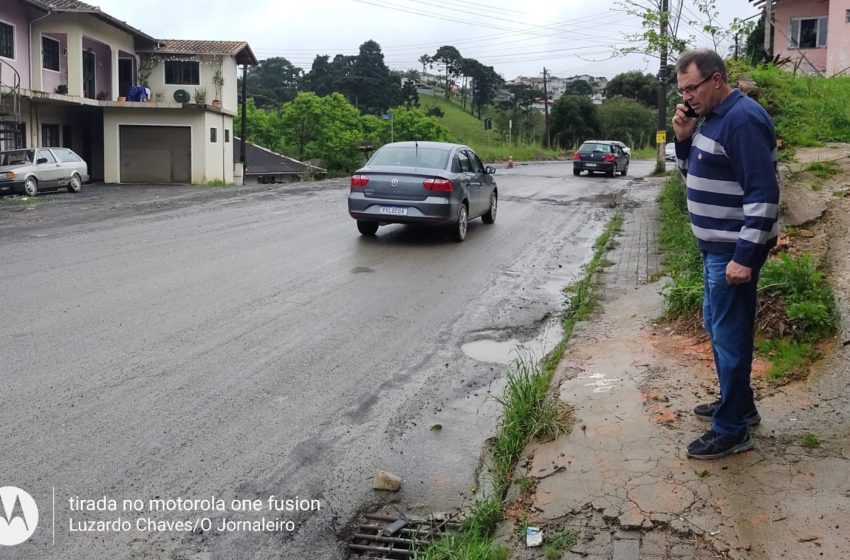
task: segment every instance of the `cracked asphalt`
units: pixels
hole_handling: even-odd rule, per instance
[[[756,449],[713,462],[689,459],[683,447],[707,427],[690,413],[694,405],[715,399],[716,384],[713,363],[704,345],[677,335],[668,327],[655,321],[663,312],[662,281],[654,281],[659,270],[655,197],[661,182],[648,180],[646,189],[630,189],[625,202],[631,206],[615,251],[607,255],[612,264],[601,277],[603,304],[596,317],[577,328],[555,377],[558,397],[575,408],[576,425],[571,433],[554,441],[529,445],[520,462],[516,477],[528,476],[535,482],[532,491],[523,494],[517,487],[511,490],[529,524],[543,527],[544,535],[571,528],[578,536],[578,543],[559,557],[563,560],[762,559],[850,558],[850,347],[846,319],[850,314],[850,232],[850,199],[831,195],[818,214],[830,217],[816,234],[827,239],[822,261],[829,271],[843,319],[842,331],[806,381],[771,389],[762,381],[758,404],[763,420],[754,431]],[[513,549],[512,559],[543,558],[540,548],[526,548],[516,533],[524,520],[518,515],[501,527],[500,539]],[[822,444],[815,450],[800,446],[805,433],[815,433]],[[846,177],[836,188],[850,190]]]

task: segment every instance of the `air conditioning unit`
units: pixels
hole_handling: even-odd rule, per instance
[[[173,96],[175,101],[179,103],[188,103],[191,97],[188,91],[183,89],[179,89],[174,92]]]

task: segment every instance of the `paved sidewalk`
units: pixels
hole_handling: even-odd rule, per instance
[[[759,402],[764,424],[755,430],[757,449],[713,462],[688,459],[683,447],[708,427],[690,413],[694,405],[714,399],[716,383],[709,352],[652,322],[663,313],[662,281],[652,282],[659,270],[656,197],[661,183],[650,179],[630,183],[626,218],[617,249],[607,256],[612,263],[602,276],[606,300],[597,316],[577,328],[556,374],[559,397],[575,409],[576,426],[571,433],[555,441],[531,446],[519,463],[516,477],[528,476],[535,482],[532,490],[521,497],[530,524],[541,526],[551,536],[569,528],[579,536],[577,544],[561,554],[562,559],[637,560],[735,558],[771,559],[850,558],[850,447],[846,433],[847,419],[839,414],[839,402],[832,402],[837,420],[827,444],[817,451],[800,448],[799,437],[810,427],[798,421],[816,397],[808,391],[827,390],[805,385],[782,391]],[[505,526],[502,533],[514,549],[512,559],[543,558],[542,550],[518,544],[515,527]],[[826,386],[848,392],[844,379]]]

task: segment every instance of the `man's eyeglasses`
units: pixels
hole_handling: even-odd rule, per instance
[[[700,86],[708,81],[713,78],[714,74],[712,74],[707,77],[698,83],[693,85],[689,85],[682,88],[677,89],[679,95],[684,96],[684,94],[693,94]]]

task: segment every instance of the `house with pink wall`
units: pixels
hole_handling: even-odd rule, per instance
[[[773,42],[773,54],[783,59],[788,58],[792,61],[787,65],[805,73],[822,73],[828,76],[840,74],[850,75],[850,0],[772,0]],[[765,5],[763,0],[749,0],[757,5]]]

